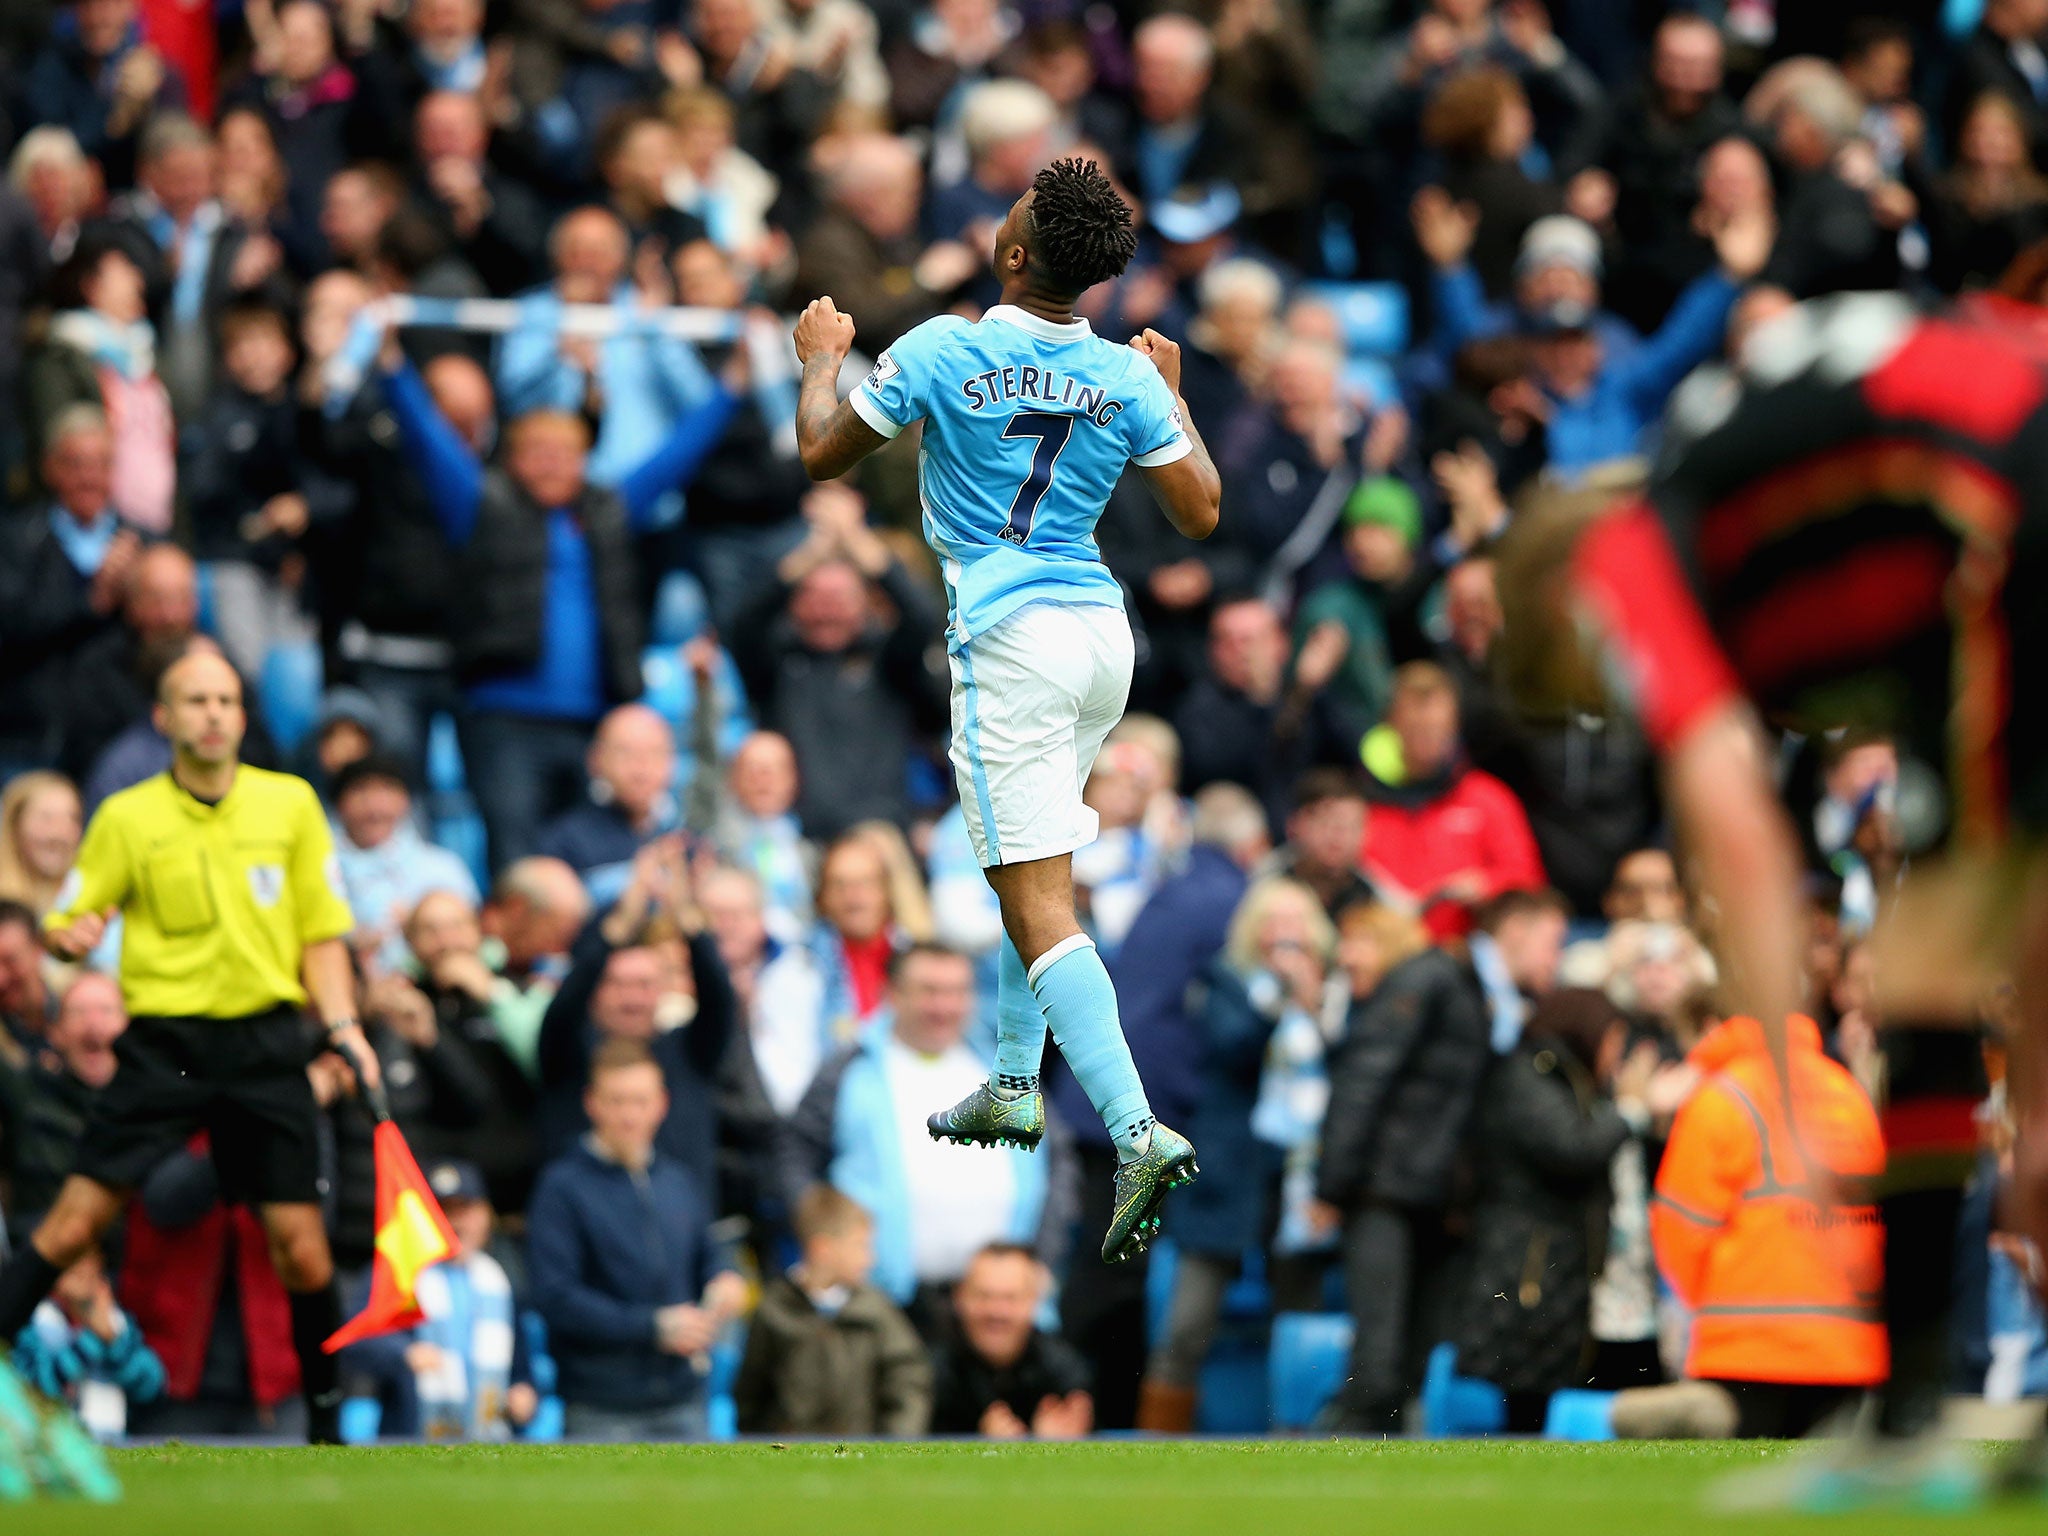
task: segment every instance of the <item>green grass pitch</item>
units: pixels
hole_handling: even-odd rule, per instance
[[[1860,1514],[1826,1518],[1714,1516],[1702,1499],[1717,1477],[1788,1453],[1768,1445],[1559,1445],[1536,1443],[1267,1442],[1129,1442],[1074,1445],[756,1445],[692,1447],[401,1447],[330,1450],[157,1447],[116,1454],[129,1496],[118,1508],[52,1504],[0,1507],[0,1533],[23,1536],[592,1536],[685,1532],[724,1536],[899,1536],[922,1531],[998,1536],[1289,1536],[1368,1531],[1436,1536],[1578,1536],[1841,1531],[1846,1536],[1923,1531],[2048,1531],[2048,1510],[2009,1508],[1961,1519]]]

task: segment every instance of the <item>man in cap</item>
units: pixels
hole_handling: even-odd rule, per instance
[[[1642,430],[1659,415],[1670,392],[1685,374],[1718,351],[1733,304],[1770,258],[1777,230],[1761,211],[1728,219],[1712,232],[1719,264],[1685,289],[1656,333],[1638,342],[1620,320],[1600,311],[1600,240],[1591,227],[1567,215],[1549,216],[1530,225],[1517,260],[1514,305],[1488,305],[1467,259],[1477,211],[1453,204],[1440,189],[1424,189],[1413,209],[1418,239],[1436,267],[1433,282],[1437,348],[1447,355],[1471,340],[1519,329],[1533,338],[1536,381],[1552,403],[1547,438],[1552,467],[1566,475],[1636,451]]]
[[[1318,587],[1301,602],[1295,618],[1295,642],[1298,657],[1318,634],[1344,636],[1343,660],[1328,686],[1363,729],[1382,718],[1392,692],[1395,658],[1390,632],[1391,611],[1413,584],[1422,513],[1415,491],[1396,476],[1380,475],[1363,480],[1351,493],[1342,512],[1342,548],[1349,576]],[[1320,643],[1334,646],[1334,637]]]
[[[1200,307],[1198,285],[1203,275],[1219,262],[1250,253],[1243,248],[1235,232],[1243,201],[1229,181],[1187,182],[1167,196],[1145,206],[1146,237],[1139,260],[1112,288],[1112,313],[1103,326],[1111,334],[1148,325],[1162,326],[1177,334],[1184,333]]]

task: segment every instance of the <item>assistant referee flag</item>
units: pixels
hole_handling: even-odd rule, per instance
[[[416,1293],[419,1275],[434,1264],[455,1256],[459,1248],[449,1223],[396,1125],[387,1119],[376,1126],[374,1137],[376,1232],[370,1294],[364,1310],[325,1341],[323,1348],[330,1354],[354,1342],[411,1326],[423,1320]]]

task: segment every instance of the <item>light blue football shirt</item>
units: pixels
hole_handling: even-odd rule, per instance
[[[867,424],[891,439],[914,421],[924,421],[919,474],[925,536],[941,560],[949,598],[949,643],[954,650],[1028,603],[1045,600],[1123,606],[1121,589],[1101,561],[1093,530],[1127,462],[1150,468],[1174,462],[1193,451],[1174,398],[1151,360],[1132,349],[1095,336],[1085,319],[1058,325],[1010,305],[997,305],[978,323],[943,315],[914,328],[883,353],[848,403]]]

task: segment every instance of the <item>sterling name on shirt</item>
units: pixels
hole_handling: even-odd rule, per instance
[[[966,379],[958,388],[975,411],[1014,401],[1069,409],[1105,428],[1125,407],[1122,401],[1108,397],[1101,386],[1087,385],[1054,369],[1025,365],[1014,365],[990,370]]]

